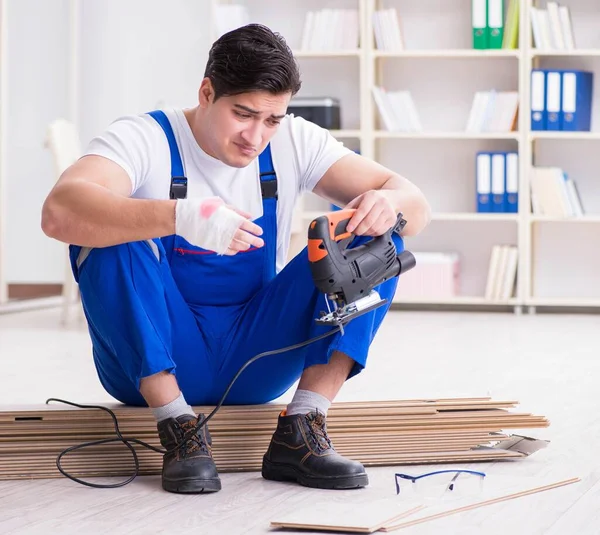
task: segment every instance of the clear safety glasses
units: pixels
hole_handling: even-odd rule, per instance
[[[439,470],[415,476],[407,474],[395,473],[396,493],[409,498],[418,498],[431,500],[477,496],[483,492],[483,486],[486,473],[468,470]]]

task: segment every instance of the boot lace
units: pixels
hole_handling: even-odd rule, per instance
[[[317,410],[317,411],[309,413],[305,416],[313,441],[319,452],[323,452],[334,448],[327,434],[326,425],[326,419],[324,414]]]
[[[192,434],[186,442],[180,447],[180,454],[183,457],[199,451],[206,454],[211,455],[211,448],[210,446],[201,434],[203,433],[203,429],[197,432]],[[196,424],[195,420],[190,420],[180,425],[183,432],[182,437],[183,439],[183,434],[187,433],[193,429]]]

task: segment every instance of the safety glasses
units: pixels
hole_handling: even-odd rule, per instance
[[[467,496],[475,496],[481,494],[483,490],[483,485],[486,474],[482,472],[467,470],[439,470],[415,476],[407,474],[395,473],[396,493],[409,497],[417,497],[427,499],[435,499],[451,497],[455,498]]]

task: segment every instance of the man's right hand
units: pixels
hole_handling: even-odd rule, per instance
[[[251,247],[263,247],[264,241],[258,236],[262,235],[262,229],[250,220],[251,214],[226,204],[218,197],[179,199],[176,205],[176,234],[181,236],[191,244],[202,248],[214,251],[218,254],[234,255]]]

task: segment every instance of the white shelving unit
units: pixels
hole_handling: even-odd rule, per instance
[[[530,72],[533,67],[582,68],[596,72],[595,95],[600,85],[600,5],[596,0],[561,0],[570,7],[578,50],[536,50],[532,45],[530,6],[544,7],[546,0],[520,0],[519,48],[515,50],[476,50],[472,48],[471,0],[446,0],[440,3],[416,0],[222,0],[208,0],[207,5],[213,11],[218,4],[239,3],[246,6],[253,22],[262,22],[282,33],[295,52],[302,72],[303,84],[300,96],[333,96],[341,99],[342,129],[330,132],[348,146],[406,176],[424,190],[434,209],[432,224],[420,235],[405,241],[412,251],[457,251],[461,259],[461,294],[453,299],[405,300],[398,294],[398,304],[456,307],[504,306],[510,308],[565,307],[600,308],[600,180],[596,177],[600,162],[600,107],[595,105],[591,132],[531,132],[530,127]],[[516,150],[519,154],[519,214],[479,214],[475,207],[475,153],[480,150]],[[532,165],[556,165],[576,176],[582,187],[586,216],[576,219],[555,219],[530,214],[529,171]],[[306,12],[326,8],[351,8],[359,10],[360,48],[317,52],[299,49]],[[515,132],[471,133],[464,131],[475,90],[517,90],[520,96],[518,128]],[[6,266],[7,146],[7,42],[7,0],[0,0],[0,311],[8,301]],[[371,89],[381,83],[391,90],[410,89],[424,126],[425,132],[390,132],[382,129]],[[497,302],[483,298],[492,245],[501,243],[518,246],[519,258],[516,293],[509,301]],[[405,47],[400,53],[376,50],[372,18],[375,9],[395,7],[400,15]],[[65,11],[71,19],[68,70],[70,78],[70,113],[77,122],[79,52],[84,53],[77,43],[78,0],[71,0]],[[299,205],[296,244],[302,246],[309,220],[330,209],[326,202],[308,194]],[[211,41],[218,37],[214,23],[210,27]]]
[[[261,22],[282,33],[292,48],[297,50],[306,11],[330,8],[358,8],[361,22],[359,51],[296,51],[304,80],[301,96],[337,96],[342,102],[342,129],[331,133],[352,148],[406,176],[422,188],[430,200],[434,210],[432,223],[420,236],[406,239],[407,248],[417,251],[457,251],[461,256],[461,295],[451,299],[402,300],[397,294],[395,301],[400,304],[460,307],[505,306],[520,312],[525,305],[531,313],[538,307],[600,307],[600,192],[600,180],[588,188],[597,210],[581,218],[559,220],[531,214],[528,174],[531,166],[548,159],[567,169],[574,156],[567,146],[577,146],[576,157],[583,149],[600,154],[600,132],[532,132],[530,128],[530,69],[547,63],[557,68],[590,68],[600,78],[600,6],[596,0],[562,0],[570,8],[576,42],[584,48],[571,51],[534,49],[530,17],[530,6],[544,7],[546,1],[520,0],[519,47],[515,50],[475,50],[471,43],[471,0],[451,0],[437,4],[418,0],[336,0],[304,3],[232,0],[246,6],[253,22]],[[516,150],[519,154],[519,212],[515,214],[480,214],[475,207],[475,153],[480,150]],[[475,90],[518,90],[519,112],[517,131],[485,133],[463,132]],[[410,89],[426,129],[422,132],[391,132],[381,129],[371,89],[377,83],[389,89]],[[519,256],[516,293],[509,301],[490,301],[483,298],[492,245],[504,243],[518,246]],[[397,8],[406,48],[398,53],[376,50],[372,19],[375,9]],[[300,204],[298,232],[303,232],[311,219],[331,208],[311,193]],[[332,80],[352,74],[344,83],[358,88],[358,95],[343,94],[338,81],[329,87],[318,75],[326,71]],[[552,225],[563,229],[553,249],[543,232]],[[591,261],[597,269],[588,271],[581,283],[576,267],[580,261]],[[588,235],[590,252],[579,259],[571,245],[584,243]],[[297,30],[280,20],[287,8],[294,11],[288,16],[296,21]],[[591,180],[598,166],[576,167]],[[560,268],[565,253],[570,260],[564,270]],[[569,233],[583,233],[581,239],[569,239]],[[546,158],[543,149],[545,144],[552,148]],[[594,116],[592,127],[599,124]],[[349,110],[358,109],[351,117]]]

